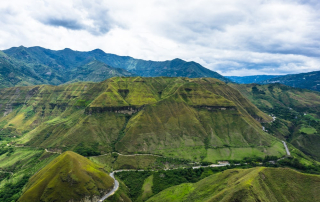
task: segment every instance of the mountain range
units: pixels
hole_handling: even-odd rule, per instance
[[[86,52],[74,51],[70,49],[66,49],[57,51],[47,49],[40,47],[32,47],[28,48],[22,46],[10,48],[6,50],[0,51],[0,87],[6,87],[44,84],[58,85],[70,82],[83,81],[93,81],[98,82],[116,76],[134,76],[153,77],[157,76],[178,77],[185,77],[194,78],[207,77],[216,78],[225,81],[229,81],[228,79],[215,72],[208,69],[195,62],[187,62],[180,59],[169,60],[161,62],[136,59],[126,56],[120,56],[106,53],[99,49]]]
[[[263,84],[274,83],[279,83],[290,86],[299,88],[303,88],[316,91],[320,91],[320,71],[316,71],[312,72],[297,74],[292,74],[284,76],[268,79],[259,83]]]
[[[296,74],[291,74],[282,76],[280,75],[265,75],[243,76],[225,76],[233,82],[241,84],[249,84],[254,83],[261,84],[265,84],[280,83],[289,86],[317,91],[320,91],[320,71],[316,71],[312,72]]]

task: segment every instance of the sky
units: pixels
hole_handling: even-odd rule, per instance
[[[99,48],[108,53],[148,60],[162,61],[178,58],[188,61],[196,61],[205,67],[223,75],[234,76],[257,75],[263,74],[278,75],[300,73],[320,70],[320,1],[316,0],[198,0],[172,0],[168,1],[160,0],[86,0],[14,0],[6,1],[2,0],[0,4],[0,51],[11,47],[24,46],[28,47],[37,46],[55,50],[67,48],[80,51],[88,51]]]

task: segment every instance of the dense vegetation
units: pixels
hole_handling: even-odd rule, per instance
[[[130,190],[129,194],[130,198],[134,201],[136,201],[138,197],[142,194],[142,187],[145,180],[148,177],[153,173],[149,172],[146,172],[137,171],[133,172],[124,172],[116,173],[117,177],[119,177],[125,184],[129,189]]]
[[[15,183],[7,183],[1,188],[0,189],[0,201],[3,202],[10,202],[17,201],[19,198],[21,194],[23,188],[28,181],[28,180],[30,176],[28,176],[24,175],[19,181]]]

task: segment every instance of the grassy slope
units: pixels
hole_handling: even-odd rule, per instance
[[[303,174],[287,168],[268,168],[258,167],[256,168],[241,170],[227,170],[221,173],[212,175],[194,184],[183,184],[173,187],[167,189],[152,197],[147,201],[218,201],[255,201],[276,202],[285,201],[290,202],[294,201],[296,202],[319,201],[320,199],[318,192],[320,188],[320,176]]]
[[[262,120],[271,118],[266,116],[239,94],[239,92],[229,87],[223,83],[213,79],[194,79],[189,82],[181,81],[177,84],[169,88],[164,89],[161,94],[162,100],[152,105],[147,106],[129,121],[125,130],[126,134],[115,146],[119,151],[132,152],[136,151],[158,153],[166,155],[179,156],[185,158],[202,158],[206,157],[208,148],[215,149],[228,146],[231,147],[248,147],[267,146],[266,150],[272,147],[274,143],[271,138],[262,132],[259,123],[251,117],[246,109],[251,108],[251,113],[259,119]],[[225,107],[228,110],[220,110]]]
[[[260,111],[237,91],[219,80],[208,78],[204,79],[172,78],[161,77],[155,78],[143,78],[139,77],[123,78],[115,77],[100,83],[79,83],[57,86],[41,86],[8,88],[0,90],[0,112],[5,115],[0,120],[3,137],[13,144],[21,144],[36,147],[66,150],[74,150],[79,147],[90,148],[103,153],[117,150],[123,153],[157,153],[172,157],[187,158],[191,160],[204,160],[213,161],[226,158],[225,154],[212,158],[206,158],[217,151],[227,147],[239,154],[236,158],[231,155],[228,159],[238,159],[248,155],[255,155],[262,156],[271,154],[280,156],[284,154],[284,149],[279,147],[274,138],[261,130],[260,122],[270,121],[270,117]],[[253,148],[252,153],[246,150]],[[241,148],[246,148],[243,153]],[[118,110],[122,113],[114,113]]]
[[[88,197],[99,196],[109,190],[113,187],[113,179],[97,165],[85,158],[73,152],[65,152],[51,162],[32,177],[30,179],[23,194],[19,200],[25,202],[30,201],[60,201],[79,200]]]
[[[0,178],[0,195],[7,195],[2,200],[10,201],[14,200],[15,201],[20,197],[21,193],[24,183],[20,187],[19,189],[10,189],[10,194],[6,188],[9,185],[16,185],[22,183],[23,179],[27,179],[34,174],[44,167],[54,159],[58,154],[44,152],[41,148],[41,150],[33,148],[19,147],[21,148],[14,148],[13,153],[6,153],[0,156],[1,162],[0,169],[1,171],[10,172],[14,174],[8,174],[7,177]],[[9,199],[11,196],[11,200]]]
[[[320,121],[319,117],[320,115],[320,95],[318,92],[290,87],[279,84],[259,85],[255,84],[243,85],[237,85],[231,84],[232,87],[236,88],[246,97],[263,111],[274,115],[278,117],[275,123],[271,124],[270,132],[277,135],[280,138],[286,139],[293,144],[293,145],[307,154],[318,160],[320,159],[320,151],[318,146],[320,142],[320,136],[318,132],[320,129],[318,122]],[[303,114],[307,112],[307,115]]]

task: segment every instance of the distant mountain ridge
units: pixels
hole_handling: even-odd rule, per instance
[[[312,72],[297,74],[292,74],[275,78],[273,78],[260,82],[262,84],[275,83],[279,83],[290,86],[299,88],[303,88],[318,91],[320,91],[320,71],[316,71]]]
[[[241,84],[260,83],[259,82],[274,78],[282,76],[280,75],[254,75],[252,76],[225,76],[229,79],[234,82]]]
[[[174,77],[184,77],[195,78],[208,77],[215,78],[229,83],[230,80],[217,73],[206,68],[195,62],[188,62],[178,59],[163,61],[148,61],[134,58],[127,56],[120,56],[113,54],[106,53],[100,49],[84,52],[72,50],[68,48],[56,51],[39,47],[32,47],[28,48],[21,46],[11,48],[6,50],[0,51],[0,77],[3,78],[0,82],[0,87],[6,87],[32,85],[45,84],[57,85],[69,82],[80,81],[93,81],[98,82],[116,76],[130,76],[155,77],[159,76]],[[96,64],[91,64],[94,60]]]

